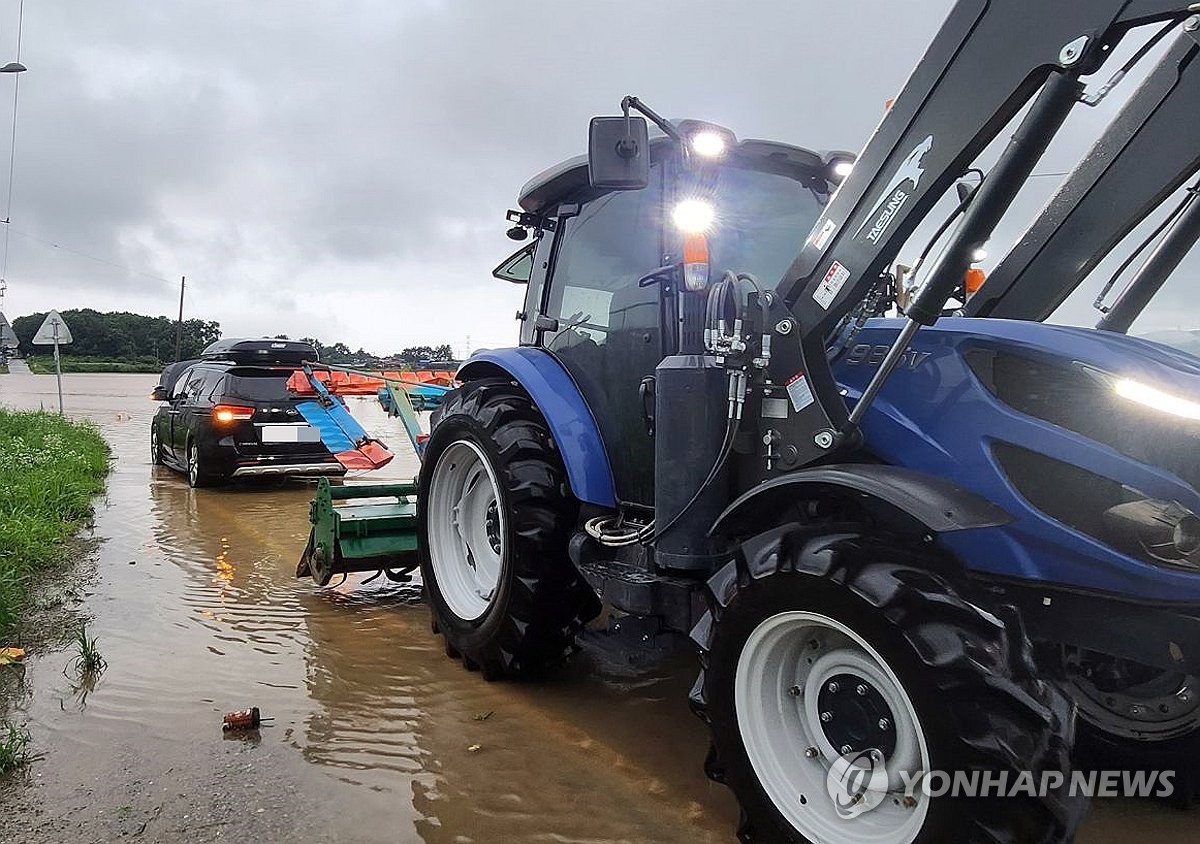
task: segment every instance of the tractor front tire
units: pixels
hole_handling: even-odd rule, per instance
[[[1151,795],[1179,808],[1193,808],[1200,800],[1200,678],[1158,669],[1095,652],[1064,648],[1065,686],[1079,708],[1076,760],[1079,766],[1092,771],[1174,772],[1169,794],[1157,784]]]
[[[562,662],[571,651],[578,631],[600,612],[600,602],[567,555],[567,543],[576,521],[579,505],[569,493],[565,470],[548,426],[528,395],[507,379],[487,379],[470,382],[448,396],[435,415],[423,459],[418,496],[420,563],[434,628],[444,637],[447,655],[457,655],[468,669],[479,669],[486,679],[538,676]]]
[[[1070,798],[1068,787],[1039,794],[1043,775],[1062,776],[1069,787],[1072,710],[1065,696],[1036,677],[1027,641],[1014,612],[1008,624],[962,600],[948,581],[932,572],[929,556],[858,532],[790,526],[766,532],[743,544],[737,557],[710,580],[710,611],[692,633],[701,647],[702,670],[691,697],[694,710],[710,725],[712,743],[705,771],[734,792],[743,811],[739,837],[743,842],[926,844],[949,842],[1059,842],[1070,841],[1087,805],[1082,797]],[[1005,776],[1011,790],[1024,770],[1032,774],[1035,793],[972,795],[939,794],[942,774],[905,789],[921,771],[969,777]]]

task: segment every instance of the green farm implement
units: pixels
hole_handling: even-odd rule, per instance
[[[335,486],[323,477],[318,483],[316,495],[310,505],[311,532],[297,569],[297,577],[312,577],[316,584],[326,586],[334,575],[370,571],[381,571],[392,580],[403,581],[417,566],[416,504],[414,499],[417,489],[416,482],[354,486]]]

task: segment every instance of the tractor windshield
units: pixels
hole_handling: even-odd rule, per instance
[[[721,166],[714,169],[684,188],[685,195],[703,199],[712,205],[714,213],[713,224],[708,239],[712,278],[727,270],[752,273],[765,283],[772,286],[781,279],[799,253],[804,241],[829,198],[817,189],[828,187],[823,180],[801,179],[792,174],[733,166]]]

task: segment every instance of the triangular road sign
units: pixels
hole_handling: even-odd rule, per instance
[[[9,348],[16,348],[18,344],[17,338],[4,314],[0,311],[0,351]]]
[[[44,321],[31,341],[33,344],[46,345],[54,344],[56,340],[59,345],[72,343],[72,337],[70,331],[62,317],[57,311],[52,310],[47,315]]]

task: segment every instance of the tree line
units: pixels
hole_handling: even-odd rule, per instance
[[[61,315],[72,335],[72,343],[62,350],[72,356],[116,361],[149,360],[168,362],[175,359],[177,322],[165,316],[151,317],[127,312],[100,312],[87,308],[61,311]],[[191,319],[183,322],[181,352],[184,359],[198,356],[205,347],[222,336],[219,322]],[[26,355],[45,354],[50,347],[33,345],[32,338],[45,319],[46,313],[40,312],[19,317],[12,321],[12,328],[18,339],[20,352]]]
[[[72,335],[73,342],[62,351],[72,357],[111,361],[134,361],[164,364],[175,360],[177,321],[164,316],[153,317],[126,312],[100,312],[86,308],[61,311],[62,316]],[[449,361],[454,357],[450,344],[408,347],[387,356],[375,355],[360,348],[354,352],[342,341],[327,345],[318,339],[305,337],[300,340],[313,344],[323,362],[370,368],[401,365],[415,369],[436,361]],[[223,336],[219,322],[192,319],[183,321],[181,359],[197,358],[204,348]],[[11,326],[18,339],[20,353],[27,356],[49,353],[49,347],[33,345],[31,340],[47,316],[44,311],[19,317],[12,321]],[[290,339],[281,333],[276,339]]]

